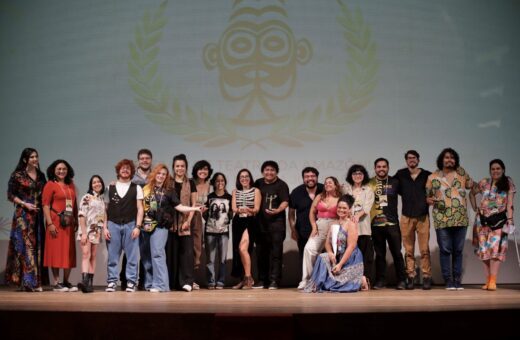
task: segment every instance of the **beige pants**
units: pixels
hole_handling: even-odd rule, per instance
[[[330,223],[332,219],[318,219],[316,222],[318,231],[318,235],[314,237],[310,237],[307,242],[304,249],[302,268],[302,281],[305,282],[309,280],[317,257],[323,250],[325,243]]]
[[[406,272],[409,277],[415,277],[415,248],[416,232],[418,241],[421,258],[421,268],[423,277],[431,277],[431,268],[429,244],[430,232],[430,228],[429,215],[425,215],[420,217],[410,217],[402,216],[400,224],[403,245],[405,249],[405,256]]]

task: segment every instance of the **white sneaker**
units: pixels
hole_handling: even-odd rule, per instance
[[[67,292],[70,290],[61,283],[57,283],[57,284],[53,286],[53,291],[58,292]]]
[[[153,288],[149,289],[149,292],[154,293],[158,293],[162,292],[158,289],[156,288]]]
[[[193,290],[200,290],[200,286],[195,282],[193,282],[192,287]]]
[[[110,282],[105,290],[107,292],[115,292],[117,287],[117,284],[114,282]]]
[[[126,292],[128,292],[132,293],[136,291],[136,285],[134,283],[130,282],[128,282],[127,285]]]
[[[183,286],[182,289],[187,292],[191,292],[192,290],[192,286],[186,284],[186,285]]]
[[[305,287],[307,283],[306,281],[301,281],[298,286],[297,289],[299,290],[303,290]]]

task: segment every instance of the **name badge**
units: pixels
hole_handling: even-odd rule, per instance
[[[71,199],[66,199],[65,206],[65,212],[70,213],[74,212],[73,211],[72,199],[71,201]]]
[[[379,206],[382,207],[387,207],[388,205],[388,199],[387,195],[380,195],[379,198]]]

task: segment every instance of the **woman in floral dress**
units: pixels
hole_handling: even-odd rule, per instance
[[[499,159],[495,159],[490,162],[490,173],[491,177],[482,179],[473,189],[470,195],[470,201],[473,208],[477,215],[474,227],[474,235],[473,244],[476,248],[476,253],[483,262],[487,280],[481,289],[495,291],[496,289],[496,282],[499,269],[501,262],[504,262],[508,243],[508,235],[513,224],[513,209],[514,195],[516,191],[515,186],[511,178],[505,175],[505,164]],[[478,210],[475,196],[480,194],[482,196]]]
[[[48,284],[48,271],[44,270],[43,263],[44,244],[45,236],[43,227],[42,202],[42,191],[46,181],[44,174],[40,171],[38,153],[34,148],[27,148],[22,151],[17,167],[11,175],[8,186],[8,198],[15,206],[8,250],[5,277],[6,283],[19,286],[21,290],[32,291],[42,291],[42,284]]]

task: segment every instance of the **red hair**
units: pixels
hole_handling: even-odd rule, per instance
[[[155,185],[156,183],[156,176],[160,170],[165,169],[167,173],[167,175],[165,179],[163,184],[163,188],[168,189],[172,185],[171,178],[169,171],[168,166],[162,163],[158,163],[152,170],[148,176],[148,186],[149,184],[152,189]]]
[[[132,179],[135,174],[135,167],[133,161],[132,161],[128,159],[122,159],[124,160],[120,160],[115,166],[115,167],[117,178],[119,178],[119,174],[120,170],[123,166],[127,166],[130,167],[131,173],[131,177]]]

